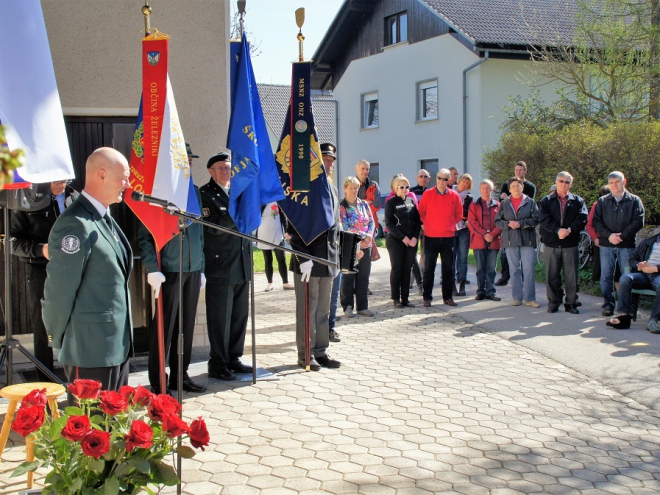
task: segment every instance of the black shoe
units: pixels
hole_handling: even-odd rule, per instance
[[[466,279],[464,282],[467,286],[468,285],[471,283],[470,281]]]
[[[444,300],[444,304],[454,307],[457,306],[457,303],[454,302],[453,299],[446,299],[448,300]]]
[[[369,289],[367,289],[367,295],[373,295],[372,291]]]
[[[485,296],[487,300],[488,299],[494,301],[501,301],[501,298],[495,295],[488,295],[490,296]]]
[[[569,308],[565,308],[565,311],[568,312],[572,314],[579,314],[579,310],[575,307],[571,307]]]
[[[208,376],[215,379],[227,381],[232,381],[236,379],[236,375],[226,367],[220,367],[213,370],[208,370]]]
[[[495,286],[505,286],[508,284],[508,280],[501,278],[500,278],[495,282]]]
[[[459,292],[456,287],[454,283],[454,285],[452,289],[452,296],[458,296],[459,294]]]
[[[413,308],[416,306],[414,304],[408,301],[401,303],[402,307],[406,307]]]
[[[192,379],[186,377],[183,381],[182,386],[183,390],[188,392],[199,393],[206,391],[206,387],[195,383]],[[177,384],[170,383],[169,388],[173,390],[177,390],[178,388]]]
[[[487,297],[483,294],[477,294],[475,298],[475,300],[483,300]]]
[[[556,313],[558,310],[558,308],[554,308],[548,307],[547,310],[548,313]]]
[[[243,364],[239,359],[234,359],[227,365],[228,369],[236,373],[253,373],[253,367],[248,365]]]
[[[602,316],[609,317],[613,315],[613,309],[609,308],[605,308],[602,312]]]
[[[332,342],[340,342],[341,340],[339,334],[334,330],[330,330],[329,335],[329,340]]]
[[[327,356],[321,356],[315,357],[316,362],[323,367],[332,368],[332,369],[336,369],[341,367],[341,362],[330,357],[326,355]]]
[[[152,393],[158,395],[160,395],[161,394],[160,389],[160,387],[153,387],[152,385],[151,389]],[[172,395],[171,390],[168,388],[165,393],[167,395],[173,396]],[[176,389],[176,387],[173,388]]]
[[[580,307],[582,306],[582,302],[578,301],[575,303],[575,307]]]
[[[311,357],[310,362],[310,370],[313,371],[320,371],[321,367],[314,357]],[[306,368],[305,364],[304,359],[299,359],[298,361],[298,365],[303,368]]]
[[[459,287],[458,296],[466,296],[465,283],[465,281],[461,281]]]

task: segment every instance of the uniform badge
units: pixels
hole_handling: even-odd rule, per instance
[[[63,238],[62,243],[62,251],[67,254],[74,254],[80,250],[80,241],[76,236],[72,235],[68,235]]]
[[[154,66],[158,64],[160,56],[160,52],[154,51],[147,53],[147,59],[150,65]]]
[[[203,217],[208,217],[210,214],[210,212],[208,208],[204,208],[202,209],[203,215]]]

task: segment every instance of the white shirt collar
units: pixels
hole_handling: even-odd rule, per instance
[[[81,194],[87,198],[92,204],[96,209],[102,217],[104,217],[108,209],[96,199],[89,194],[86,190],[83,190]]]

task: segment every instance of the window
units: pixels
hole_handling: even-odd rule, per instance
[[[418,120],[422,121],[425,120],[432,120],[438,118],[438,84],[436,80],[435,80],[418,83]]]
[[[379,178],[379,163],[377,162],[370,162],[370,168],[368,177],[372,180],[378,182],[380,185]]]
[[[407,41],[407,13],[406,11],[385,18],[385,46],[387,46],[402,42]]]
[[[427,159],[425,160],[420,160],[420,169],[426,169],[429,173],[431,178],[428,184],[428,188],[435,187],[437,181],[436,179],[439,168],[438,159]]]
[[[362,96],[363,104],[363,129],[373,128],[377,128],[379,125],[378,92],[372,92],[374,93],[369,93]]]

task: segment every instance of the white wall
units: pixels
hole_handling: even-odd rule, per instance
[[[380,163],[380,180],[382,193],[387,191],[391,177],[397,173],[404,173],[413,183],[420,160],[438,158],[440,168],[454,166],[463,172],[463,98],[462,71],[480,59],[450,35],[444,35],[411,45],[405,43],[385,48],[382,53],[352,62],[335,88],[334,97],[339,103],[338,154],[338,168],[341,179],[353,173],[354,164],[361,158]],[[502,108],[508,104],[508,95],[527,95],[534,89],[524,82],[531,78],[528,62],[496,59],[491,59],[469,71],[467,79],[468,171],[476,181],[480,178],[482,154],[486,147],[492,148],[497,145],[499,133],[498,128],[504,117]],[[417,82],[438,78],[438,120],[417,122]],[[379,127],[375,129],[362,129],[361,94],[379,91]],[[550,86],[540,87],[542,96],[553,98],[554,92]]]

